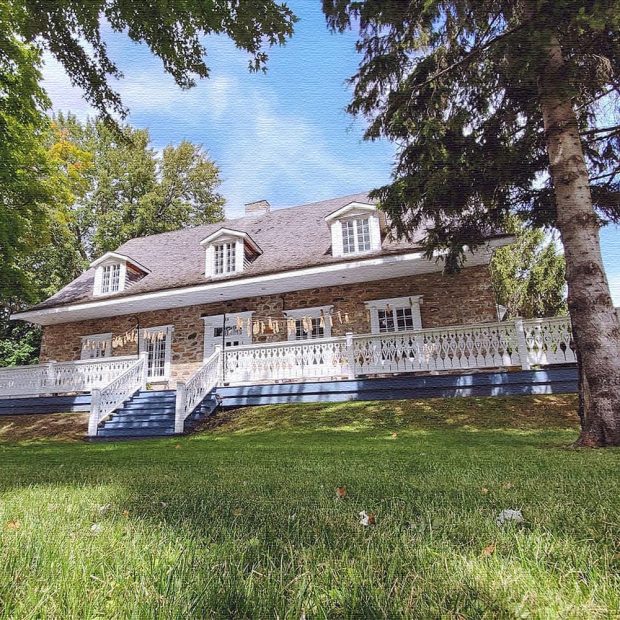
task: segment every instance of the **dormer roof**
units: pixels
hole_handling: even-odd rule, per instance
[[[346,216],[352,213],[374,213],[378,211],[374,204],[356,201],[352,201],[331,213],[324,218],[328,224],[335,220]]]
[[[137,261],[126,255],[116,252],[106,252],[106,253],[91,263],[90,266],[91,268],[95,268],[103,263],[112,261],[123,262],[132,265],[146,274],[150,273],[149,269]]]
[[[258,245],[247,232],[224,227],[221,228],[200,241],[200,245],[205,246],[215,242],[222,237],[229,238],[231,237],[236,238],[243,239],[246,244],[257,254],[262,254],[262,251]]]

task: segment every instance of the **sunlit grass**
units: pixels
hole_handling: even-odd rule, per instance
[[[100,444],[49,442],[0,444],[0,618],[303,617],[478,617],[607,618],[620,616],[619,452],[572,450],[576,424],[573,397],[467,399],[255,408],[224,416],[206,432],[182,439]],[[497,526],[495,518],[503,508],[521,509],[526,520],[522,525]],[[376,513],[377,526],[364,528],[357,519],[360,510]],[[336,501],[335,486],[346,485],[349,498]]]

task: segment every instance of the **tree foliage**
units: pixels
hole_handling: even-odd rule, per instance
[[[506,318],[522,317],[527,318],[560,316],[567,314],[566,297],[565,268],[564,256],[559,252],[553,239],[542,230],[529,228],[513,215],[505,228],[516,237],[514,244],[496,249],[490,266],[497,302],[506,308]]]
[[[207,35],[226,35],[240,48],[250,55],[249,67],[253,70],[264,69],[267,59],[266,47],[282,43],[292,34],[295,17],[286,4],[270,0],[208,0],[170,0],[166,2],[137,2],[133,0],[90,0],[83,2],[72,0],[3,0],[4,4],[14,17],[11,27],[14,35],[27,42],[34,42],[49,52],[61,63],[73,84],[83,89],[86,99],[109,122],[115,113],[124,116],[126,112],[120,97],[110,84],[111,80],[123,77],[117,66],[109,56],[103,33],[106,27],[125,33],[132,41],[146,44],[181,88],[188,88],[194,85],[196,79],[209,76],[209,69],[205,62],[207,50],[204,40]]]
[[[33,362],[38,354],[39,329],[10,322],[7,317],[27,305],[49,297],[81,273],[93,259],[133,238],[222,220],[224,199],[217,191],[220,181],[218,168],[201,147],[185,141],[176,146],[166,146],[160,154],[151,145],[148,132],[123,125],[121,133],[109,128],[101,121],[91,120],[81,123],[73,116],[58,115],[40,138],[46,144],[43,150],[49,169],[55,173],[47,179],[47,186],[55,197],[54,216],[46,225],[44,238],[33,236],[14,260],[15,273],[19,274],[19,283],[4,291],[0,306],[0,364]]]
[[[386,136],[399,146],[393,182],[374,192],[403,236],[425,221],[431,221],[425,244],[429,252],[440,247],[449,250],[448,268],[456,268],[464,258],[463,248],[482,244],[487,233],[505,224],[511,212],[535,226],[557,225],[555,199],[548,173],[549,160],[540,102],[538,81],[550,33],[558,33],[566,60],[565,85],[574,101],[591,176],[593,194],[601,221],[620,221],[620,134],[617,101],[620,71],[620,3],[616,0],[595,1],[567,0],[514,1],[378,0],[322,0],[329,25],[338,31],[359,23],[360,33],[357,47],[363,58],[358,71],[351,81],[355,89],[348,111],[368,117],[367,140]],[[535,4],[535,18],[526,18],[524,5]]]
[[[359,70],[352,79],[354,94],[348,111],[368,117],[367,139],[386,137],[399,145],[393,182],[373,192],[402,237],[423,227],[427,256],[444,249],[447,270],[459,269],[466,257],[466,250],[482,245],[489,234],[507,225],[510,214],[517,214],[532,227],[557,227],[563,242],[572,332],[580,368],[580,445],[595,446],[620,445],[620,326],[613,307],[601,255],[599,225],[620,220],[620,106],[620,0],[322,0],[328,23],[336,31],[359,25],[358,51],[363,55]]]
[[[152,146],[148,131],[124,125],[120,134],[101,121],[91,120],[81,123],[74,117],[58,115],[56,125],[67,141],[88,154],[91,163],[83,169],[83,188],[78,198],[71,207],[69,226],[83,260],[89,262],[107,251],[112,251],[129,239],[222,220],[224,199],[217,191],[220,182],[219,169],[202,148],[187,141],[167,146],[158,154]]]

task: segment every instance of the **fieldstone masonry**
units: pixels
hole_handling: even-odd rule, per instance
[[[466,268],[454,276],[434,273],[355,284],[328,287],[164,310],[140,313],[140,328],[173,325],[171,384],[188,378],[201,364],[203,357],[203,316],[253,310],[255,319],[284,317],[284,311],[332,304],[335,312],[348,313],[350,324],[333,323],[332,336],[344,335],[348,330],[357,333],[370,333],[368,314],[364,302],[370,300],[415,295],[423,295],[421,310],[422,324],[425,328],[496,321],[495,298],[487,265]],[[54,325],[44,327],[40,358],[42,363],[49,360],[68,361],[80,359],[82,336],[110,332],[115,336],[135,333],[136,315],[130,315]],[[113,355],[130,355],[136,353],[136,341],[130,341],[113,350]],[[286,332],[276,334],[265,334],[252,337],[255,343],[286,339]]]

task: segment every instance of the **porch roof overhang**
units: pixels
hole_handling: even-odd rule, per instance
[[[442,271],[441,261],[426,259],[420,251],[393,255],[362,258],[356,260],[230,280],[209,282],[205,284],[133,295],[115,299],[111,298],[12,314],[11,319],[22,320],[41,325],[49,325],[188,306],[283,293],[293,291],[342,285]],[[465,267],[489,263],[494,248],[505,245],[510,242],[507,238],[498,238],[489,241],[487,245],[467,255]],[[435,258],[440,258],[441,254],[437,253]]]

